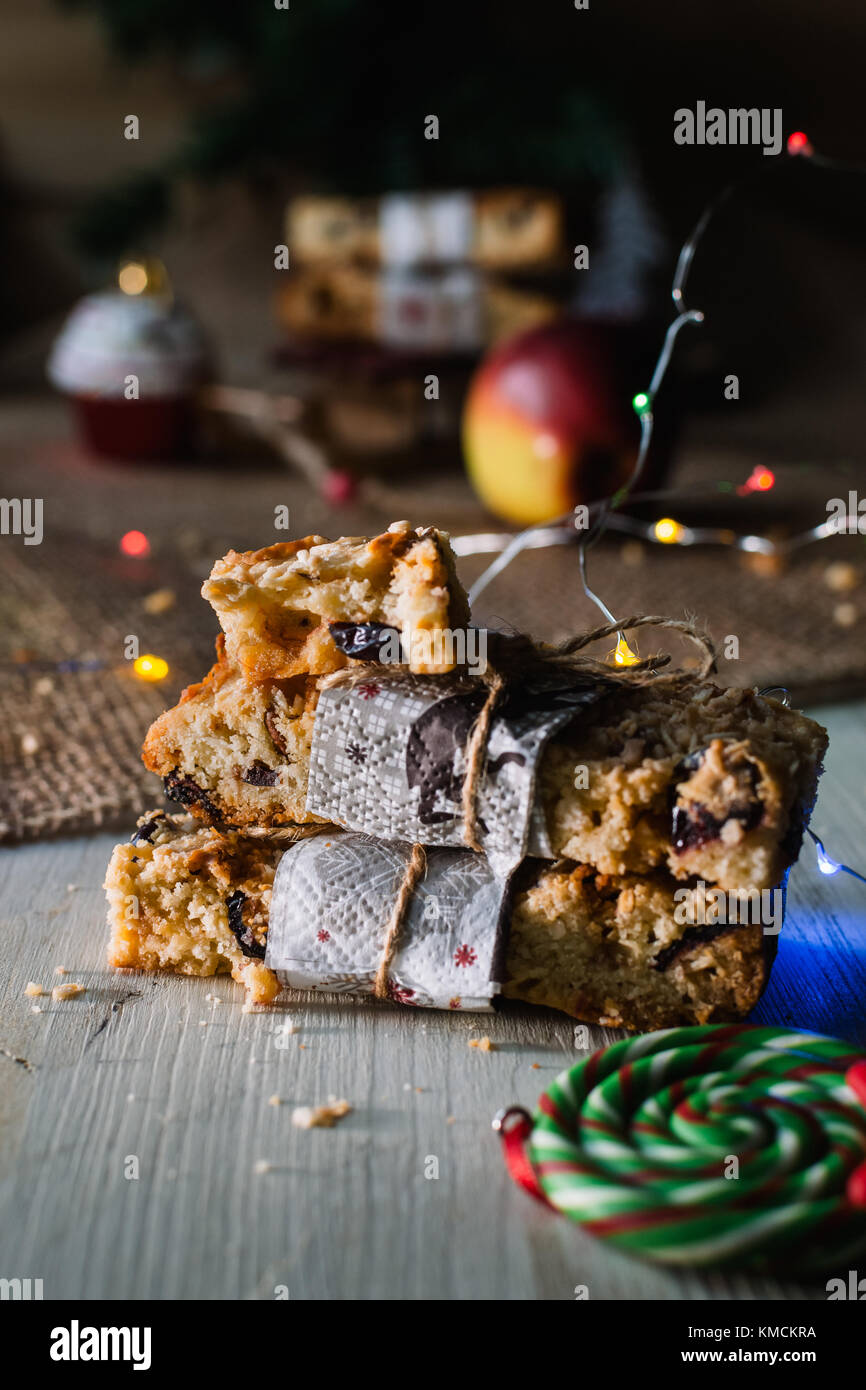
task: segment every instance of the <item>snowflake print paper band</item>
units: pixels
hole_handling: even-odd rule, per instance
[[[407,839],[426,845],[463,846],[462,792],[467,740],[487,693],[479,680],[409,677],[335,686],[320,693],[315,719],[306,810],[337,824],[386,840]],[[506,875],[529,854],[553,858],[542,816],[534,812],[536,771],[549,738],[574,718],[576,710],[599,699],[601,689],[593,684],[582,689],[534,694],[525,688],[508,696],[492,722],[485,769],[476,796],[478,837],[496,873]]]
[[[542,1096],[534,1121],[524,1115],[526,1135],[499,1120],[511,1175],[596,1237],[617,1249],[672,1266],[704,1266],[811,1273],[840,1269],[866,1251],[866,1214],[862,1180],[866,1158],[866,1108],[853,1085],[864,1065],[863,1058],[840,1040],[780,1028],[720,1025],[666,1030],[613,1044],[561,1075]]]
[[[272,892],[266,962],[286,984],[296,988],[349,993],[371,993],[384,947],[386,925],[406,872],[412,846],[339,831],[310,838],[290,847],[279,862]],[[506,883],[494,875],[484,857],[465,850],[430,850],[425,875],[415,889],[404,917],[388,977],[388,994],[402,1004],[457,1010],[488,1011],[499,988],[499,953]]]

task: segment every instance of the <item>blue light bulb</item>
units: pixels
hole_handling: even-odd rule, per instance
[[[826,851],[822,842],[809,828],[808,833],[815,846],[817,867],[822,874],[826,876],[835,875],[841,868],[845,867],[831,857]]]
[[[827,854],[820,844],[816,846],[817,864],[820,872],[825,875],[832,875],[837,873],[841,866]]]

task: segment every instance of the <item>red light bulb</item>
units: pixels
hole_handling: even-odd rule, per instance
[[[738,495],[743,496],[755,491],[768,491],[775,485],[775,475],[771,470],[765,467],[756,466],[745,482],[737,488]]]
[[[815,153],[806,133],[802,131],[795,131],[788,137],[787,144],[787,150],[788,154],[793,156],[800,155],[808,156]]]
[[[142,557],[148,555],[150,551],[150,544],[145,534],[138,530],[131,530],[124,534],[120,541],[120,550],[126,555],[134,557]]]
[[[321,484],[321,493],[325,500],[334,505],[344,505],[352,501],[357,492],[357,480],[350,474],[342,470],[330,470]]]

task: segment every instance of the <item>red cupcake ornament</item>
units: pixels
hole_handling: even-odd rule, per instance
[[[204,335],[196,319],[174,298],[163,266],[157,261],[126,262],[119,270],[117,288],[87,295],[74,307],[54,344],[47,367],[49,379],[73,404],[84,440],[93,453],[113,458],[138,459],[180,457],[192,450],[196,394],[208,376],[208,356]]]

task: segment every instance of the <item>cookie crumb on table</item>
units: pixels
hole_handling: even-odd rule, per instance
[[[314,1107],[304,1106],[295,1108],[292,1117],[292,1124],[298,1128],[309,1129],[318,1127],[331,1128],[341,1119],[351,1112],[352,1107],[346,1100],[339,1100],[328,1104]]]
[[[153,591],[143,599],[143,608],[149,615],[157,615],[167,612],[175,606],[176,600],[175,591],[169,588],[164,588]]]
[[[836,592],[845,592],[855,587],[858,581],[858,573],[854,565],[847,562],[834,562],[827,566],[824,572],[824,581],[828,588]]]
[[[85,992],[85,987],[79,983],[70,983],[59,985],[54,987],[51,992],[52,999],[56,1001],[63,1001],[77,996]]]
[[[856,623],[858,615],[856,606],[851,602],[845,602],[837,604],[833,611],[833,619],[836,625],[843,627],[851,627]]]
[[[491,1040],[490,1037],[486,1036],[479,1038],[470,1038],[468,1044],[470,1048],[474,1048],[486,1052],[490,1052],[497,1049],[495,1045]]]
[[[34,997],[42,996],[45,992],[42,986],[32,981],[27,983],[23,993],[27,996]]]

